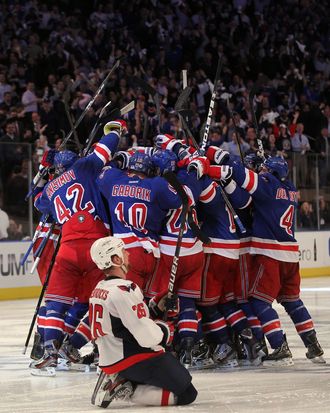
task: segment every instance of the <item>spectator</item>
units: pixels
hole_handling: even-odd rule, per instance
[[[28,82],[26,86],[26,91],[23,93],[21,101],[24,106],[25,110],[25,112],[31,119],[31,114],[34,112],[38,112],[38,102],[41,100],[36,96],[35,91],[35,84],[32,82]]]
[[[8,238],[9,219],[8,214],[0,208],[0,241]]]
[[[327,128],[322,128],[320,136],[317,141],[318,150],[319,156],[318,160],[319,172],[319,176],[320,180],[319,183],[321,188],[327,185],[328,181],[328,177],[330,170],[330,133]]]
[[[291,141],[292,149],[295,154],[293,160],[296,167],[297,173],[297,184],[302,187],[306,187],[307,173],[308,173],[307,166],[307,159],[306,152],[310,150],[310,145],[307,136],[303,134],[304,129],[304,125],[302,123],[298,123],[296,128],[296,132],[293,136]]]
[[[0,102],[1,104],[4,100],[4,96],[6,92],[11,92],[12,88],[11,87],[7,82],[6,76],[5,73],[1,72],[0,73]]]
[[[15,220],[11,219],[9,221],[8,236],[8,240],[12,241],[21,240],[23,239],[23,231],[22,224],[17,224]]]
[[[239,143],[243,156],[250,150],[250,147],[248,143],[244,141],[240,134],[238,134],[234,131],[233,130],[231,137],[231,141],[227,143],[228,142],[224,142],[221,147],[226,150],[232,155],[236,157],[238,159],[240,159],[240,151],[239,147],[237,143],[237,138],[239,139]]]
[[[315,228],[315,220],[313,212],[313,208],[311,203],[304,201],[301,205],[299,211],[299,218],[298,220],[300,229],[301,228],[307,229],[311,229]]]
[[[319,199],[319,207],[320,225],[320,229],[328,229],[330,226],[330,210],[329,205],[330,204],[326,203],[324,196],[320,196]]]

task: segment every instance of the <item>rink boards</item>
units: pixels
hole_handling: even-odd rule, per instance
[[[0,242],[0,300],[11,299],[33,298],[38,296],[40,292],[40,285],[39,278],[36,271],[32,274],[30,273],[33,263],[33,258],[31,253],[23,266],[20,265],[20,261],[26,252],[30,244],[29,240],[19,242]],[[302,277],[330,276],[330,231],[326,231],[316,232],[297,232],[296,237],[300,246],[300,264]]]

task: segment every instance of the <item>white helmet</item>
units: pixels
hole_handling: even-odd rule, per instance
[[[122,267],[120,265],[113,263],[112,258],[115,255],[119,256],[124,261],[123,250],[125,246],[122,240],[118,238],[111,236],[107,236],[109,237],[104,237],[97,240],[92,244],[90,251],[91,257],[93,261],[97,266],[100,270],[105,270],[113,266],[117,266]]]

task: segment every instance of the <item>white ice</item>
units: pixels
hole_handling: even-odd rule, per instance
[[[163,408],[157,407],[139,407],[115,401],[107,411],[134,413],[184,412],[259,413],[315,412],[320,413],[330,412],[330,278],[309,278],[302,281],[302,298],[311,313],[315,323],[319,340],[325,351],[326,365],[315,365],[305,358],[305,349],[290,320],[281,307],[277,306],[294,358],[295,366],[283,368],[261,368],[247,369],[239,368],[229,371],[200,371],[193,374],[193,382],[199,392],[196,402],[188,406]],[[37,300],[9,301],[0,302],[1,319],[0,324],[0,348],[0,409],[1,413],[94,412],[102,412],[102,408],[96,408],[90,404],[90,399],[96,380],[95,372],[86,373],[78,372],[58,372],[55,378],[37,377],[31,376],[28,370],[30,347],[26,356],[22,355],[22,350]]]

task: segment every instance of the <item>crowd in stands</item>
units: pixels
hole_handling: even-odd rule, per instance
[[[23,200],[28,186],[27,159],[33,159],[34,173],[44,151],[51,147],[58,147],[70,129],[64,102],[68,102],[70,114],[77,120],[117,58],[122,58],[120,66],[113,74],[105,89],[87,113],[77,131],[79,142],[84,143],[105,103],[110,99],[113,107],[122,107],[134,99],[137,107],[127,115],[129,130],[126,146],[145,143],[152,144],[152,137],[156,134],[159,119],[153,98],[133,82],[134,75],[146,81],[160,94],[162,132],[182,137],[181,125],[173,107],[182,89],[181,70],[188,69],[188,83],[193,89],[188,105],[191,111],[190,128],[198,142],[207,113],[218,59],[222,61],[221,84],[218,88],[210,139],[210,144],[221,146],[238,157],[237,138],[244,153],[257,150],[256,137],[248,96],[252,86],[256,84],[255,109],[266,154],[284,156],[295,169],[295,178],[299,188],[315,184],[317,178],[314,173],[315,166],[319,166],[319,184],[321,189],[328,187],[330,167],[330,55],[328,5],[327,0],[208,0],[123,0],[93,1],[85,0],[29,1],[11,0],[0,4],[0,195],[3,207],[11,215],[23,217],[28,213]],[[301,200],[301,227],[308,227],[312,221],[310,203]],[[148,136],[144,136],[144,122],[148,118]],[[325,226],[330,224],[327,213]]]

